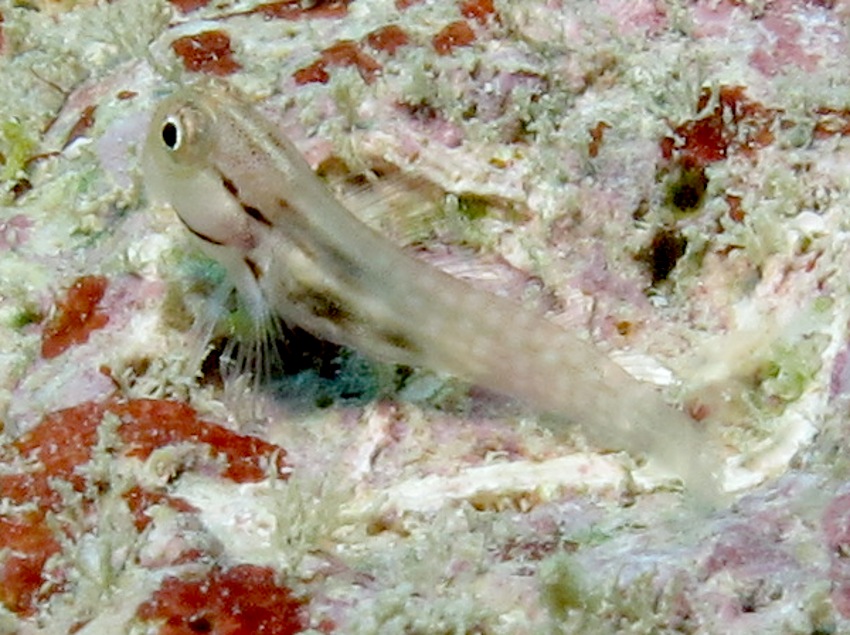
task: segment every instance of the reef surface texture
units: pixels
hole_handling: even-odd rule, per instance
[[[850,633],[850,284],[846,234],[850,204],[850,4],[845,0],[324,0],[268,2],[217,0],[31,0],[0,6],[0,633],[330,633],[359,634]],[[294,330],[262,350],[245,341],[245,313],[226,294],[222,268],[196,251],[175,214],[144,191],[140,154],[152,113],[163,97],[203,76],[231,84],[283,131],[355,214],[416,256],[488,292],[509,296],[589,341],[693,418],[720,450],[718,471],[727,499],[712,508],[695,500],[651,460],[547,432],[534,411],[426,370],[382,365]]]

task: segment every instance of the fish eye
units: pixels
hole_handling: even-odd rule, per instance
[[[163,142],[169,150],[177,150],[181,144],[182,138],[181,132],[177,122],[175,122],[173,118],[168,118],[164,123],[161,130],[161,137]]]

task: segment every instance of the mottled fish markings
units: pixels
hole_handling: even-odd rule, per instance
[[[246,256],[243,260],[245,264],[256,281],[259,283],[263,275],[263,273],[259,266],[251,258]]]
[[[183,222],[184,227],[186,227],[189,232],[202,241],[213,245],[222,246],[224,243],[218,241],[208,236],[207,236],[191,227],[187,223]]]
[[[212,82],[178,91],[158,106],[146,145],[144,167],[150,190],[170,204],[207,253],[221,262],[256,318],[275,313],[290,324],[334,343],[350,346],[373,358],[445,372],[524,401],[553,418],[547,424],[558,430],[577,423],[600,447],[646,453],[679,475],[691,489],[710,496],[715,490],[714,469],[720,467],[705,436],[685,414],[667,404],[654,388],[636,380],[592,345],[515,302],[480,291],[412,257],[359,220],[334,197],[287,138],[234,91]]]

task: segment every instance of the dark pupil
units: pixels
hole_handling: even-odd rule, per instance
[[[178,131],[176,126],[170,122],[164,124],[162,131],[162,140],[169,149],[173,149],[177,146],[178,140]]]

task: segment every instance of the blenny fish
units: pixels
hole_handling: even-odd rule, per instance
[[[718,488],[714,474],[721,465],[705,435],[687,415],[668,404],[654,387],[637,380],[591,344],[517,302],[484,292],[420,261],[362,222],[335,197],[286,136],[232,87],[207,82],[181,89],[162,102],[153,117],[142,163],[150,193],[170,204],[204,251],[222,264],[250,311],[260,319],[270,312],[320,338],[353,348],[371,358],[445,373],[520,400],[544,415],[545,424],[561,432],[576,424],[599,448],[644,454],[681,478],[690,490],[710,497]]]

